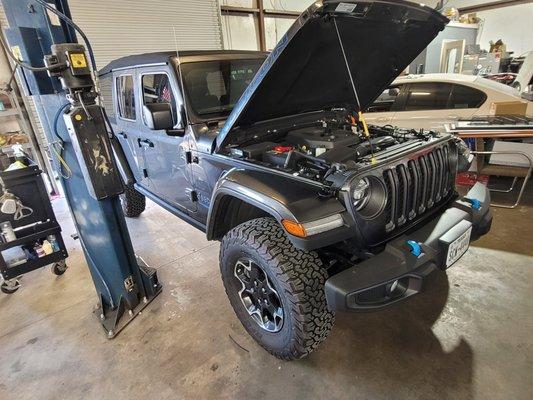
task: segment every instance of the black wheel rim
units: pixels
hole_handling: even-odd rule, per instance
[[[247,258],[240,258],[236,263],[234,269],[234,275],[240,286],[238,295],[243,305],[250,316],[261,328],[269,332],[279,332],[283,326],[284,312],[279,296],[272,283],[263,269],[255,262]]]

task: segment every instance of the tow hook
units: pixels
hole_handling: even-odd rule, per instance
[[[415,257],[419,257],[422,253],[422,249],[419,243],[413,240],[409,240],[406,242],[409,247],[410,247],[410,251]]]
[[[482,203],[478,200],[477,199],[465,198],[465,200],[469,202],[475,210],[477,210],[481,209],[482,205]]]

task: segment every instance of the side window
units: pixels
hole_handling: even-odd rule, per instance
[[[153,74],[145,74],[142,76],[143,102],[144,105],[153,104],[169,104],[173,113],[173,121],[175,125],[177,122],[175,112],[176,106],[174,97],[168,75],[164,73],[157,73]]]
[[[136,119],[135,103],[135,99],[133,79],[132,75],[124,75],[117,77],[116,82],[117,103],[119,116],[126,119],[132,120]]]
[[[388,112],[394,110],[394,104],[398,99],[403,85],[396,85],[388,88],[380,95],[368,109],[367,112]]]
[[[409,88],[407,95],[404,111],[435,110],[445,109],[448,108],[448,102],[450,97],[452,85],[444,83],[423,82],[419,83],[412,83]]]
[[[477,108],[481,106],[484,102],[486,100],[486,96],[483,92],[473,88],[457,84],[453,85],[451,100],[450,104],[451,106],[450,108],[458,109],[473,108]]]

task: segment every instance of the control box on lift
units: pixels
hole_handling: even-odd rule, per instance
[[[84,46],[77,44],[66,43],[51,45],[52,54],[45,57],[45,64],[53,68],[49,75],[58,77],[72,105],[69,111],[63,116],[89,192],[95,199],[100,200],[121,194],[124,190],[122,180],[114,158],[106,122],[104,111],[96,102],[97,94],[94,90],[94,85]]]

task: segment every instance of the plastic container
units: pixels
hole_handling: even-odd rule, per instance
[[[15,233],[10,222],[11,221],[5,221],[0,224],[0,230],[4,238],[5,242],[8,242],[15,241],[17,238]]]
[[[26,254],[21,247],[12,247],[14,248],[7,249],[2,252],[2,255],[8,267],[11,267],[25,263],[27,261]]]

